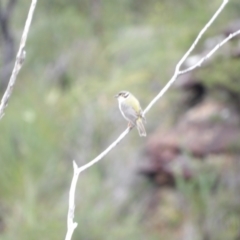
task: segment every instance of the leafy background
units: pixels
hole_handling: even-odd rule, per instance
[[[14,89],[13,94],[0,125],[0,235],[2,240],[23,239],[57,239],[65,237],[69,187],[72,176],[72,162],[74,158],[79,166],[87,163],[109,145],[127,126],[120,114],[114,96],[119,90],[127,89],[139,97],[143,109],[165,84],[173,73],[174,66],[193,41],[196,35],[221,4],[221,0],[181,0],[148,0],[85,0],[77,1],[51,0],[53,1],[38,1],[26,48],[27,57]],[[240,193],[239,189],[238,158],[227,167],[225,178],[211,163],[211,157],[205,161],[191,160],[196,166],[197,176],[189,182],[178,176],[176,187],[157,187],[161,196],[154,211],[149,210],[149,201],[155,186],[138,172],[139,165],[148,157],[145,151],[147,139],[139,138],[135,129],[130,135],[99,163],[80,175],[77,187],[75,218],[79,225],[74,234],[73,239],[105,239],[174,239],[239,239],[239,201]],[[157,132],[158,126],[174,127],[175,119],[176,103],[182,93],[172,88],[151,110],[147,116],[147,129],[149,137]],[[239,83],[239,60],[232,65],[229,60],[223,63],[224,67],[215,67],[198,72],[210,90],[220,81],[228,88],[233,88],[228,79],[229,74],[234,72]],[[238,0],[232,0],[207,33],[205,39],[216,34],[239,16],[240,6]],[[11,26],[17,47],[20,38],[29,7],[29,1],[23,0],[17,3],[11,19]],[[221,178],[220,182],[213,195],[212,190],[216,178]],[[204,227],[206,221],[213,222],[211,229]],[[196,50],[200,51],[204,38]],[[218,74],[219,69],[224,69],[223,74]]]

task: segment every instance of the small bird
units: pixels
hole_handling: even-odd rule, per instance
[[[131,127],[136,126],[138,130],[140,136],[142,137],[142,136],[146,137],[146,131],[143,123],[143,119],[146,122],[144,115],[139,102],[136,97],[131,94],[130,92],[126,91],[121,91],[114,97],[118,99],[119,107],[120,110],[124,118],[129,122],[128,126]]]

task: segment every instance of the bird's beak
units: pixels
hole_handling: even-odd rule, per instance
[[[113,97],[118,98],[118,95],[116,95]]]

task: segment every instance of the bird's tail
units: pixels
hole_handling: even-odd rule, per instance
[[[147,133],[146,135],[146,132],[143,122],[142,118],[138,118],[136,122],[136,125],[140,136],[146,137]]]

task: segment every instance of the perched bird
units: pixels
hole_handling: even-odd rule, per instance
[[[145,118],[143,113],[139,102],[135,96],[134,96],[129,92],[125,91],[121,91],[114,97],[118,99],[119,107],[120,110],[123,116],[129,123],[129,127],[131,127],[136,126],[138,130],[140,136],[146,136],[146,131],[143,123],[143,119],[146,122]]]

